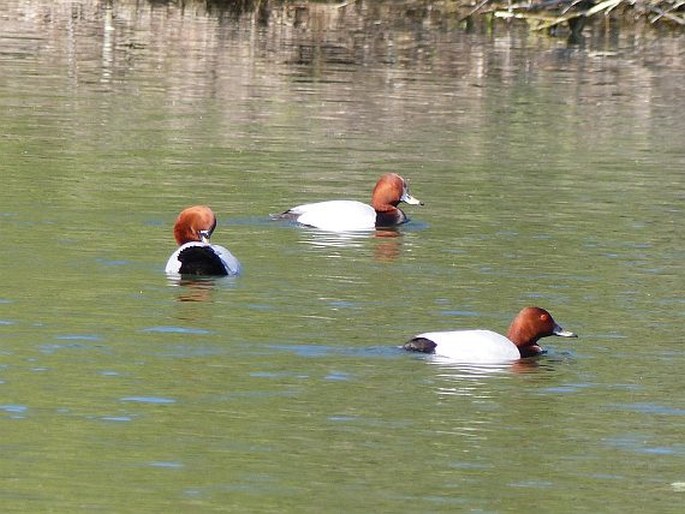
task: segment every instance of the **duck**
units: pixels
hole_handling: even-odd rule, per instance
[[[240,262],[229,250],[219,245],[211,244],[209,240],[217,224],[216,216],[210,207],[203,205],[195,205],[182,210],[176,219],[173,230],[175,239],[179,247],[168,259],[165,270],[168,275],[225,276],[231,276],[238,275],[241,270]]]
[[[334,200],[303,204],[293,207],[273,217],[277,219],[287,219],[292,220],[304,226],[315,228],[331,232],[341,232],[371,230],[379,228],[392,228],[410,220],[397,206],[401,201],[411,205],[424,205],[421,201],[411,195],[405,179],[396,173],[386,173],[379,178],[373,190],[370,205],[362,202],[351,200]]]
[[[510,362],[540,355],[546,352],[538,343],[539,339],[549,336],[556,336],[568,338],[577,338],[575,333],[565,330],[556,322],[548,311],[540,307],[530,306],[522,309],[511,322],[506,337],[491,330],[463,330],[427,332],[416,335],[403,345],[404,350],[431,354],[451,361],[477,364]]]

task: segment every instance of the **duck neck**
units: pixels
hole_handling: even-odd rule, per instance
[[[535,332],[531,331],[524,325],[516,325],[512,324],[509,329],[506,337],[515,344],[523,355],[527,348],[536,346],[536,344],[539,339]]]
[[[517,347],[522,358],[526,358],[531,357],[545,353],[545,352],[540,346],[536,344],[531,345],[522,347]]]
[[[401,223],[405,221],[406,217],[403,212],[399,209],[389,205],[387,210],[380,210],[376,208],[376,227],[388,227],[396,225]]]
[[[393,211],[397,209],[398,202],[389,202],[386,200],[380,200],[372,199],[371,206],[378,212],[384,212]]]

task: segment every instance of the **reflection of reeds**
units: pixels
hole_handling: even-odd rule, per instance
[[[524,20],[531,24],[536,30],[549,30],[567,23],[572,32],[579,33],[587,21],[598,19],[606,20],[610,18],[628,21],[643,19],[653,25],[659,23],[668,23],[680,26],[685,26],[685,1],[681,0],[542,0],[538,1],[504,5],[498,2],[486,2],[478,12],[489,12],[500,18],[516,18]]]
[[[204,5],[209,12],[239,17],[244,14],[257,13],[256,21],[264,25],[274,16],[280,19],[291,18],[296,26],[307,23],[311,18],[320,15],[322,11],[348,8],[375,19],[380,13],[415,21],[439,17],[444,20],[453,18],[461,22],[471,23],[475,16],[507,20],[516,19],[523,20],[537,30],[548,30],[567,25],[571,32],[578,33],[588,21],[609,19],[630,22],[642,20],[651,25],[669,25],[685,27],[685,0],[524,0],[517,2],[510,0],[458,0],[454,1],[440,0],[429,1],[407,0],[400,2],[367,1],[361,0],[352,1],[336,0],[328,2],[273,0],[189,0],[180,3],[190,3]],[[152,3],[165,3],[158,0],[148,0]]]

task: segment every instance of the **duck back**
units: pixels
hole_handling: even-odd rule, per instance
[[[493,363],[517,360],[521,358],[519,350],[508,338],[489,330],[459,330],[455,331],[429,332],[417,335],[404,345],[405,350],[436,354],[434,355],[456,361],[478,363]]]
[[[166,272],[172,274],[204,276],[220,276],[235,275],[240,272],[240,265],[237,259],[225,248],[221,246],[208,244],[199,242],[191,242],[182,246],[169,258],[166,268]]]

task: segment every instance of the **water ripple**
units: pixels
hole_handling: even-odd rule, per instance
[[[133,420],[134,419],[130,416],[104,416],[100,418],[102,421],[113,422],[129,422]]]
[[[270,348],[292,352],[303,357],[320,357],[328,355],[332,352],[332,348],[327,346],[309,345],[299,344],[301,345],[269,345]]]
[[[170,461],[154,461],[147,464],[152,467],[172,469],[179,469],[185,467],[182,463]]]
[[[55,339],[62,340],[75,340],[94,341],[98,341],[103,340],[101,336],[93,334],[65,334],[67,335],[56,336]]]
[[[641,454],[662,456],[681,455],[685,455],[685,445],[680,444],[667,446],[650,444],[645,436],[635,435],[627,435],[625,436],[619,436],[606,439],[606,443],[608,446]]]
[[[654,414],[674,416],[681,416],[685,415],[685,409],[676,408],[654,404],[646,403],[633,403],[631,404],[619,404],[614,406],[617,408],[623,410],[629,410],[649,414]]]
[[[189,334],[200,335],[206,335],[211,333],[211,331],[204,329],[190,328],[175,326],[157,326],[155,327],[150,327],[143,330],[144,332],[161,333]]]
[[[171,404],[176,403],[176,399],[169,398],[149,396],[132,396],[120,398],[120,401],[124,402],[128,402],[145,403],[162,405],[165,404]]]
[[[9,404],[7,405],[0,405],[0,411],[3,411],[9,414],[11,418],[16,419],[21,419],[25,418],[25,415],[29,408],[23,405],[17,405]]]

